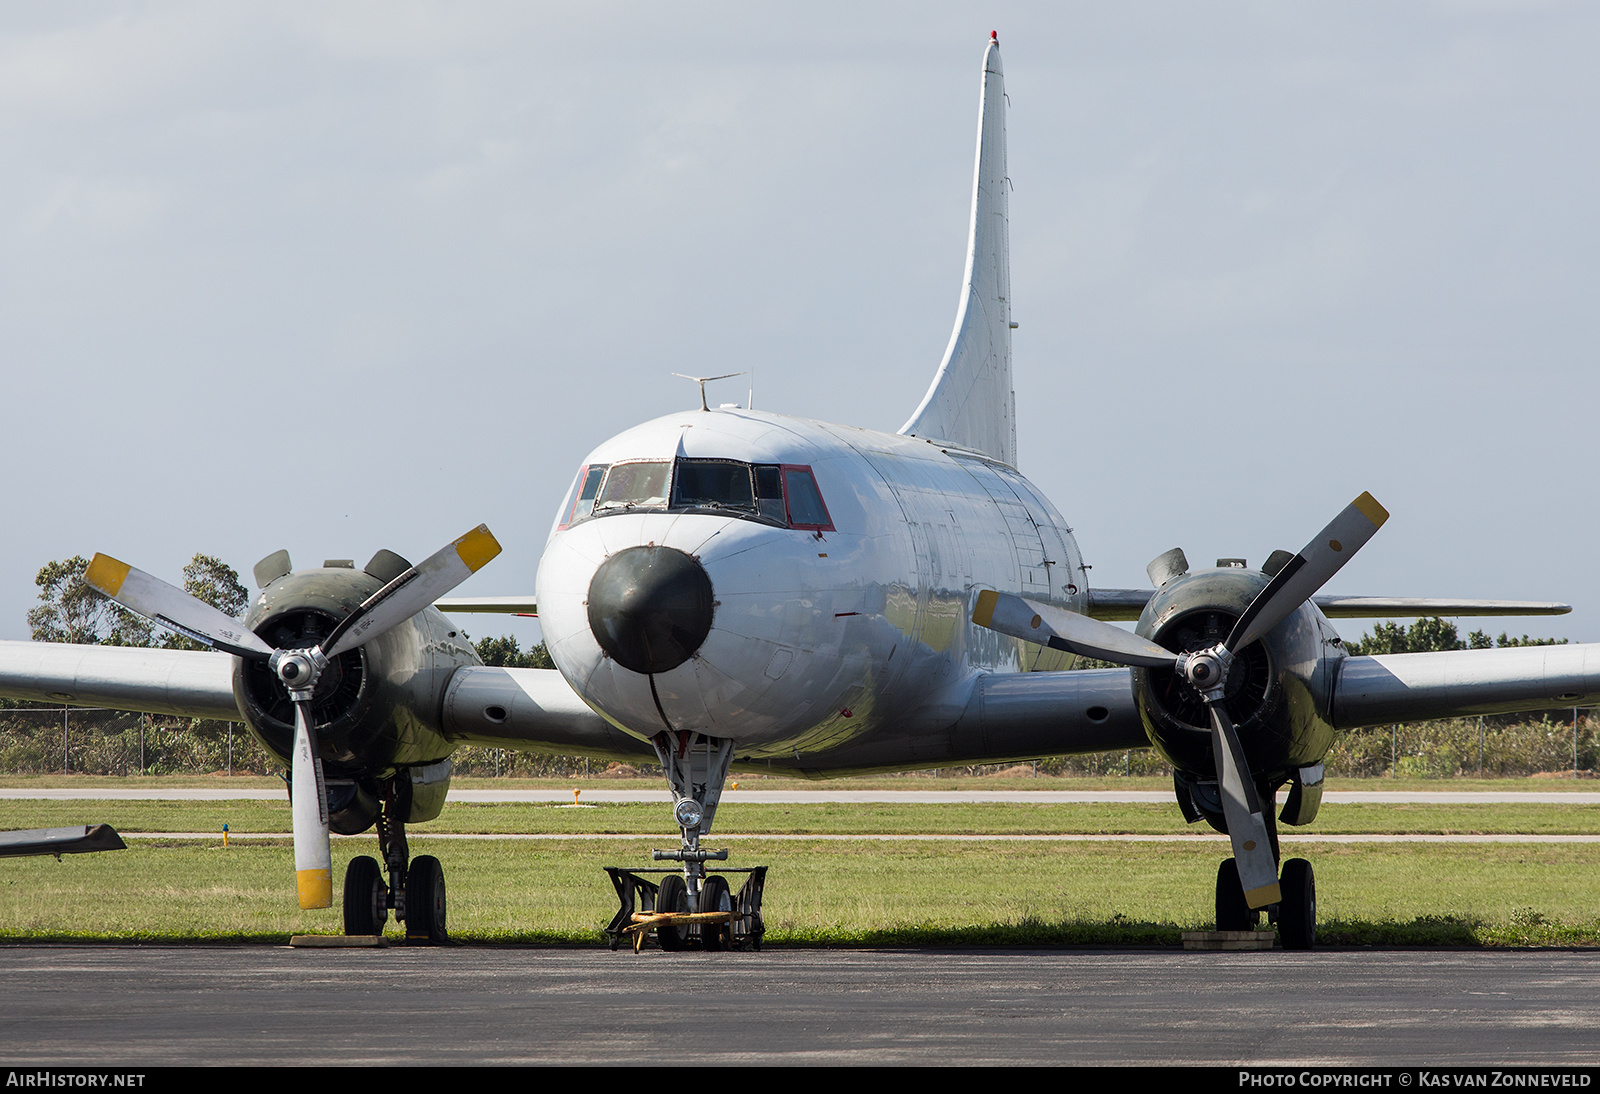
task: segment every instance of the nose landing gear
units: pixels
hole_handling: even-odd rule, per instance
[[[760,910],[767,867],[723,868],[723,873],[747,873],[748,879],[736,894],[722,875],[706,875],[705,862],[727,860],[728,850],[703,850],[700,839],[709,833],[733,756],[733,742],[693,732],[659,733],[652,742],[668,778],[674,800],[673,816],[682,836],[679,850],[654,850],[654,860],[681,862],[682,872],[658,868],[632,871],[606,866],[619,898],[619,912],[605,929],[614,950],[628,937],[637,951],[652,929],[662,950],[677,951],[697,946],[707,952],[735,948],[747,941],[759,951],[764,930]],[[645,874],[666,874],[658,883],[646,879]]]

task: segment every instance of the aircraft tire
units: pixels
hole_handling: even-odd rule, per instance
[[[1287,860],[1283,866],[1280,884],[1282,892],[1278,923],[1281,942],[1284,950],[1309,950],[1314,947],[1316,932],[1316,900],[1313,868],[1308,860],[1298,858]]]
[[[707,879],[702,891],[701,911],[733,911],[733,902],[729,885],[723,876],[712,876]],[[730,949],[732,938],[731,923],[702,923],[701,930],[703,947],[707,951],[719,951]]]
[[[358,856],[350,861],[345,872],[343,891],[343,907],[344,933],[348,936],[370,936],[381,935],[388,916],[386,887],[378,863],[369,856]]]
[[[662,879],[657,895],[656,908],[658,912],[665,911],[686,912],[688,908],[686,885],[682,876],[670,873]],[[686,927],[662,925],[656,928],[657,940],[662,951],[675,952],[686,949]]]
[[[1250,931],[1256,928],[1257,914],[1246,904],[1235,858],[1228,858],[1221,863],[1217,872],[1215,896],[1216,926],[1217,931]]]
[[[408,943],[424,943],[443,944],[448,941],[446,921],[446,893],[442,867],[438,859],[432,856],[419,856],[411,861],[406,880],[406,933]]]

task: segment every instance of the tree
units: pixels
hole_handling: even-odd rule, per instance
[[[215,557],[197,553],[184,568],[184,590],[190,595],[235,618],[241,618],[249,604],[250,594],[234,569]],[[200,643],[173,632],[168,632],[160,642],[164,648],[199,650],[207,648]]]
[[[187,593],[236,618],[243,616],[250,600],[250,593],[235,570],[215,557],[197,553],[184,568],[184,588]]]
[[[519,643],[515,636],[504,636],[499,638],[484,638],[475,643],[474,647],[484,665],[492,667],[553,668],[553,662],[549,656],[543,643],[539,643],[525,653],[520,650]]]
[[[148,647],[156,644],[155,626],[86,585],[83,580],[89,562],[80,555],[70,559],[49,562],[36,575],[40,604],[29,612],[27,618],[34,641],[82,644],[95,644]],[[185,591],[232,616],[240,616],[247,605],[250,596],[233,569],[214,557],[196,554],[185,568]],[[199,649],[203,646],[170,632],[160,642],[167,648]]]
[[[1480,630],[1471,632],[1464,643],[1460,638],[1455,625],[1437,617],[1419,619],[1409,627],[1391,622],[1382,622],[1375,625],[1371,633],[1346,646],[1353,655],[1368,655],[1446,651],[1518,646],[1532,646],[1566,644],[1567,640],[1550,638],[1534,639],[1525,635],[1518,639],[1502,633],[1497,640]]]
[[[1380,622],[1373,627],[1372,633],[1348,645],[1349,652],[1356,655],[1368,655],[1462,650],[1468,647],[1459,637],[1455,625],[1436,617],[1419,619],[1409,627],[1394,622]]]
[[[1496,641],[1496,646],[1503,647],[1546,646],[1553,645],[1567,644],[1569,639],[1541,638],[1531,638],[1525,634],[1520,638],[1510,637],[1503,631]]]
[[[41,604],[30,611],[27,617],[34,641],[131,646],[150,646],[154,630],[151,624],[116,604],[84,583],[83,578],[89,563],[80,555],[67,560],[47,563],[36,576]]]

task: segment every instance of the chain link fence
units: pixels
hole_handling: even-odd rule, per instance
[[[0,709],[0,772],[34,774],[67,772],[99,775],[236,774],[277,774],[283,766],[271,757],[242,725],[229,722],[165,717],[93,708],[46,708]]]
[[[92,708],[0,708],[0,772],[30,774],[71,772],[97,775],[280,774],[283,766],[268,754],[242,724],[218,721],[172,718]],[[1585,711],[1578,717],[1519,720],[1505,716],[1402,724],[1361,730],[1344,735],[1324,761],[1330,776],[1435,778],[1528,776],[1549,773],[1588,777],[1600,761],[1600,724]],[[659,765],[609,763],[584,757],[465,746],[454,754],[455,773],[462,776],[520,778],[660,777]],[[971,765],[914,773],[919,776],[1170,776],[1172,768],[1151,749],[1047,758],[1024,764]]]

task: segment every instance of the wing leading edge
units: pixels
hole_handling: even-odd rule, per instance
[[[243,721],[232,688],[234,657],[225,653],[109,646],[0,641],[0,694],[8,698],[135,711],[175,716]]]
[[[1555,602],[1319,595],[1311,599],[1327,618],[1372,618],[1530,616],[1561,615],[1571,612],[1571,605]],[[1154,594],[1154,590],[1130,589],[1090,590],[1087,614],[1093,618],[1108,621],[1133,621],[1139,619],[1144,607]]]
[[[1332,698],[1332,724],[1341,730],[1398,722],[1600,705],[1600,643],[1349,657],[1342,664]]]

